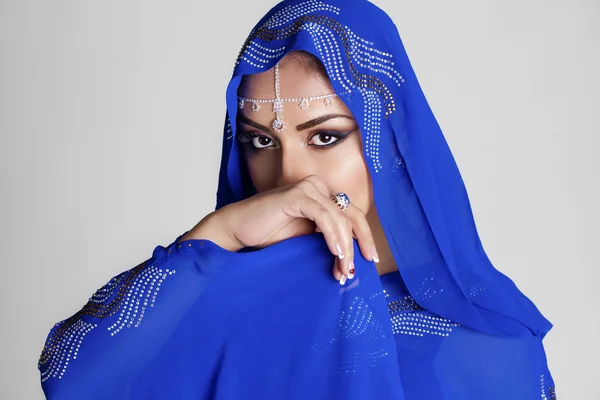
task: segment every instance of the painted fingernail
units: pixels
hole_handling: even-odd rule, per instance
[[[350,261],[349,264],[349,268],[350,268],[348,276],[348,280],[349,278],[350,280],[354,278],[355,270],[353,261]]]
[[[336,244],[336,249],[338,253],[338,257],[339,259],[343,259],[344,257],[344,255],[342,251],[341,247],[339,243]]]
[[[373,260],[375,263],[379,263],[379,258],[378,254],[374,245],[371,246],[371,251]]]
[[[341,284],[339,285],[343,285],[345,284],[347,280],[347,276],[346,275],[342,275],[342,276],[339,282]]]

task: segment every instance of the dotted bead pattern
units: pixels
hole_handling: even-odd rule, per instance
[[[70,361],[76,359],[81,345],[85,337],[89,332],[98,327],[98,324],[88,321],[92,318],[105,319],[119,314],[114,323],[107,327],[110,336],[114,336],[124,328],[139,327],[143,320],[147,307],[154,307],[159,291],[164,280],[177,271],[167,269],[163,270],[152,265],[148,267],[145,261],[129,271],[124,272],[113,278],[90,298],[85,306],[73,316],[56,324],[49,334],[39,359],[38,365],[40,369],[43,382],[52,377],[63,378]]]
[[[551,386],[550,385],[549,390],[550,400],[557,400],[556,394],[555,392],[555,388]]]
[[[549,398],[547,395],[546,397],[545,385],[545,381],[544,383],[545,378],[544,374],[541,374],[540,378],[541,392],[541,400],[557,400],[557,399],[554,386],[549,386],[548,388],[548,392]]]
[[[413,292],[411,292],[412,296],[417,302],[422,304],[426,301],[432,302],[443,303],[446,299],[448,291],[444,289],[445,285],[443,281],[436,277],[434,273],[431,273],[429,277],[425,277],[418,288]]]
[[[419,311],[424,309],[419,305],[416,302],[411,296],[405,296],[403,299],[394,301],[388,303],[388,308],[390,315],[393,315],[403,311]]]
[[[284,54],[285,50],[285,46],[280,47],[276,49],[269,49],[256,43],[257,42],[248,43],[248,47],[245,49],[244,54],[240,56],[236,62],[236,66],[243,60],[249,64],[257,68],[265,68],[272,58],[280,58]]]
[[[468,294],[469,298],[473,299],[474,298],[486,290],[486,288],[480,284],[478,283],[476,284],[470,285],[469,289],[468,290]]]
[[[402,169],[406,169],[406,165],[404,160],[402,157],[398,156],[396,156],[393,163],[392,168],[392,172],[396,173]]]
[[[381,324],[376,324],[372,323],[373,313],[368,307],[364,299],[360,298],[355,298],[347,311],[342,311],[340,315],[339,325],[340,329],[340,338],[347,338],[365,335],[369,329],[368,335],[374,339],[383,336],[383,330]]]
[[[257,68],[266,68],[268,60],[249,55],[255,51],[256,39],[269,42],[288,38],[301,30],[306,30],[311,34],[316,48],[332,80],[339,82],[344,89],[350,93],[356,89],[360,92],[365,104],[364,117],[365,141],[366,153],[372,160],[375,171],[379,172],[383,167],[379,159],[379,141],[381,116],[388,118],[396,109],[395,101],[389,89],[377,76],[359,73],[357,66],[368,69],[374,73],[383,74],[399,87],[405,80],[394,67],[393,55],[374,48],[374,43],[363,39],[334,19],[323,15],[314,15],[315,12],[329,12],[339,15],[340,9],[315,0],[310,0],[299,4],[286,7],[274,15],[260,27],[252,31],[239,52],[236,62],[236,67],[242,60]],[[282,47],[273,51],[281,56],[286,48]],[[342,57],[342,50],[347,61],[348,71]]]
[[[391,316],[393,330],[394,334],[405,334],[417,336],[424,336],[425,334],[443,336],[447,337],[458,324],[444,318],[430,315],[424,312],[411,312],[409,313],[403,313]]]
[[[233,137],[232,129],[230,121],[229,115],[226,115],[226,123],[225,128],[226,136],[227,140],[231,140]]]
[[[363,298],[355,297],[346,310],[341,312],[339,322],[339,333],[323,345],[314,342],[311,351],[314,355],[314,360],[317,365],[323,366],[331,372],[337,374],[355,373],[359,367],[366,365],[374,367],[383,359],[390,355],[384,350],[375,346],[370,352],[355,352],[350,348],[339,348],[335,346],[339,339],[350,340],[355,338],[372,343],[378,343],[387,336],[383,326],[373,314],[369,307],[367,300]],[[332,362],[332,351],[336,351],[334,364]],[[371,297],[368,301],[372,301],[376,295]]]
[[[54,343],[48,348],[44,348],[40,362],[40,366],[46,364],[44,369],[41,373],[41,381],[44,382],[53,377],[57,377],[61,379],[65,373],[70,361],[76,359],[82,342],[85,337],[89,332],[97,327],[97,324],[88,323],[81,320],[77,320],[70,324],[63,322],[56,325],[54,329],[62,329],[63,333],[62,338],[53,341]]]
[[[329,11],[339,16],[340,9],[337,7],[329,5],[317,0],[310,0],[296,5],[291,5],[283,8],[272,16],[265,22],[263,26],[269,29],[273,29],[286,24],[292,20],[296,19],[302,16],[321,11]]]
[[[394,334],[405,334],[417,336],[423,336],[427,334],[442,336],[449,336],[454,327],[460,326],[450,320],[432,315],[427,313],[409,294],[402,299],[394,301],[390,301],[391,295],[384,289],[383,292],[385,297],[388,302],[388,308],[391,318],[392,326]],[[424,311],[422,312],[413,312],[415,311]]]

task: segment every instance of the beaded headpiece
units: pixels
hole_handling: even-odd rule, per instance
[[[240,109],[243,109],[246,102],[251,103],[251,110],[256,113],[260,108],[260,103],[273,103],[273,111],[276,116],[272,123],[272,127],[276,132],[280,133],[285,129],[285,124],[281,118],[281,114],[283,110],[283,103],[290,102],[298,103],[298,105],[302,110],[306,110],[309,106],[310,101],[323,99],[325,105],[330,106],[333,102],[333,98],[338,95],[334,93],[309,97],[280,99],[279,82],[279,63],[276,63],[274,68],[275,80],[275,99],[252,99],[238,96],[238,104]]]

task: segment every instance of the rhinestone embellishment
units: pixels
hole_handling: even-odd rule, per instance
[[[331,197],[331,199],[343,210],[347,209],[350,204],[350,199],[349,197],[346,193],[340,192]]]
[[[280,99],[276,99],[273,103],[273,112],[277,114],[277,113],[281,113],[283,110],[283,103]]]
[[[86,337],[90,335],[101,335],[106,334],[111,337],[126,329],[134,329],[140,327],[146,314],[154,307],[160,292],[161,286],[171,275],[175,274],[176,270],[162,269],[154,265],[149,265],[145,262],[114,277],[94,294],[80,311],[69,318],[58,323],[52,328],[48,336],[38,362],[42,382],[52,378],[62,379],[66,372],[70,363],[76,360]],[[105,320],[103,332],[98,332],[101,320]]]
[[[284,122],[278,117],[273,121],[272,126],[273,130],[279,133],[280,133],[284,130],[285,126]]]
[[[340,14],[340,9],[317,0],[306,0],[280,10],[261,26],[253,30],[239,52],[236,65],[243,62],[260,69],[269,68],[271,58],[280,57],[285,53],[287,47],[267,48],[258,41],[272,42],[287,39],[301,31],[305,31],[311,36],[316,49],[332,81],[338,82],[347,93],[358,92],[364,101],[363,128],[365,139],[365,150],[377,173],[384,168],[379,158],[381,126],[383,119],[387,119],[396,109],[396,102],[390,89],[383,79],[390,80],[394,86],[400,87],[405,81],[397,67],[394,55],[379,48],[375,43],[360,36],[335,18]]]
[[[284,130],[285,124],[282,119],[281,115],[283,111],[283,104],[287,102],[296,102],[302,110],[306,110],[309,107],[310,101],[315,100],[324,99],[324,104],[328,106],[333,105],[333,98],[337,96],[337,94],[333,93],[317,96],[298,98],[280,98],[279,81],[279,63],[276,63],[274,68],[275,82],[275,99],[254,99],[242,97],[238,97],[238,104],[240,109],[243,109],[246,102],[251,102],[251,111],[256,112],[260,109],[260,103],[273,103],[272,110],[276,116],[272,123],[273,130],[280,133]]]

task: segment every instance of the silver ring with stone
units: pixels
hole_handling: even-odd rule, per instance
[[[340,208],[343,211],[347,209],[350,204],[350,199],[349,197],[346,193],[340,192],[338,193],[337,193],[333,196],[331,198]]]

